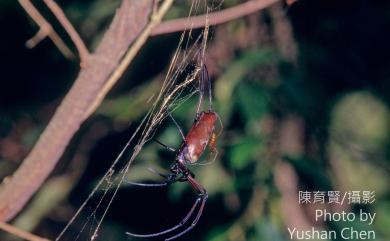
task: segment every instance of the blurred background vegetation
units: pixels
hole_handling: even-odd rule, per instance
[[[192,168],[197,178],[209,191],[209,200],[199,225],[180,240],[222,241],[227,240],[290,240],[286,227],[315,226],[324,229],[338,230],[347,224],[342,222],[324,223],[314,221],[314,209],[327,208],[334,211],[363,209],[377,214],[376,222],[371,226],[358,222],[348,224],[360,229],[376,230],[376,240],[390,240],[390,160],[390,47],[390,1],[310,1],[300,0],[288,8],[278,4],[258,13],[218,26],[214,29],[207,50],[207,64],[213,84],[215,109],[223,119],[224,131],[218,142],[219,156],[214,164]],[[151,38],[97,112],[85,123],[70,144],[55,171],[25,209],[13,222],[17,226],[51,239],[57,236],[64,226],[110,165],[149,108],[146,102],[151,95],[158,91],[178,41],[179,32]],[[15,1],[0,1],[0,22],[1,26],[0,51],[1,86],[0,91],[0,177],[6,177],[15,170],[33,145],[77,75],[79,62],[65,59],[50,40],[45,40],[33,49],[25,49],[25,41],[37,32],[37,27]],[[176,224],[196,199],[192,190],[187,184],[178,184],[167,188],[149,190],[127,186],[121,188],[114,205],[110,210],[99,237],[103,240],[128,240],[124,232],[152,232]],[[90,48],[94,48],[107,27],[120,1],[102,0],[86,1],[58,1]],[[372,205],[332,206],[298,204],[298,190],[375,191],[375,201]],[[164,171],[175,158],[151,141],[144,148],[131,169],[129,179],[141,181],[156,179],[147,169],[150,165]],[[184,130],[188,130],[194,119],[196,97],[181,105],[173,114]],[[171,146],[178,146],[181,138],[172,123],[166,122],[159,129],[156,138]],[[189,5],[178,1],[168,14],[169,18],[185,16]],[[37,1],[38,8],[52,21],[62,37],[69,43],[69,39],[45,6]],[[240,0],[224,0],[223,8],[239,4]],[[1,231],[0,240],[18,240]],[[74,240],[74,234],[70,233],[66,240]]]

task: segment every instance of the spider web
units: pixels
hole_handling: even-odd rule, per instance
[[[203,0],[192,0],[188,15],[187,29],[182,32],[180,38],[161,88],[158,94],[150,95],[156,96],[149,110],[111,165],[70,220],[65,227],[56,238],[55,241],[66,240],[71,236],[73,241],[82,240],[99,240],[99,234],[104,220],[119,190],[129,171],[132,164],[146,143],[152,139],[154,134],[162,122],[167,116],[167,110],[171,111],[177,107],[193,95],[197,93],[196,82],[201,65],[202,66],[209,36],[208,13],[220,8],[223,0],[217,0],[218,2]],[[206,17],[206,23],[203,29],[200,33],[195,33],[191,27],[190,16],[204,14]],[[188,68],[192,66],[192,70],[188,72]],[[127,239],[124,233],[123,239]]]

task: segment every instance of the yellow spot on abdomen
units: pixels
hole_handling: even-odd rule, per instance
[[[213,132],[210,137],[210,139],[208,145],[211,150],[214,150],[216,147],[216,142],[217,136],[215,132]]]

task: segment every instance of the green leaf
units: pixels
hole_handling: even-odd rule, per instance
[[[233,146],[230,151],[230,160],[229,158],[230,165],[236,169],[240,170],[248,166],[251,161],[251,160],[254,155],[259,149],[261,143],[259,139],[255,138],[248,138],[246,139],[245,139],[240,143],[233,145]]]
[[[261,118],[268,110],[268,96],[266,91],[260,85],[252,83],[246,82],[242,82],[244,83],[239,84],[237,88],[237,101],[239,109],[242,114],[248,121]]]

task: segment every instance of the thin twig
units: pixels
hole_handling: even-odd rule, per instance
[[[154,28],[151,34],[152,36],[157,35],[175,32],[181,31],[187,28],[191,28],[192,29],[204,27],[207,20],[209,25],[215,25],[223,23],[254,13],[271,5],[279,1],[280,0],[252,0],[233,7],[206,15],[201,15],[193,17],[187,18],[183,18],[165,21],[160,24]]]
[[[49,37],[60,51],[66,58],[73,58],[74,55],[57,33],[53,30],[52,25],[48,22],[46,20],[33,5],[30,0],[18,0],[20,4],[31,17],[37,24],[40,28],[36,35],[26,42],[26,46],[29,48],[33,48],[41,41],[46,37]]]
[[[89,56],[89,52],[83,41],[78,33],[68,19],[61,8],[59,7],[57,3],[52,0],[44,0],[45,3],[52,12],[53,14],[58,20],[69,35],[78,51],[80,57],[81,63],[81,65],[85,66],[87,62],[87,60]]]
[[[38,236],[25,231],[13,226],[3,222],[0,222],[0,229],[16,236],[25,240],[32,241],[49,241],[48,239],[42,238]]]
[[[165,0],[161,6],[152,16],[151,20],[143,31],[131,47],[127,52],[113,73],[110,77],[105,83],[103,87],[102,87],[90,109],[86,113],[86,118],[92,114],[100,104],[103,99],[112,87],[123,74],[126,69],[130,63],[144,44],[155,26],[156,26],[161,22],[162,18],[166,13],[172,4],[174,0]]]

